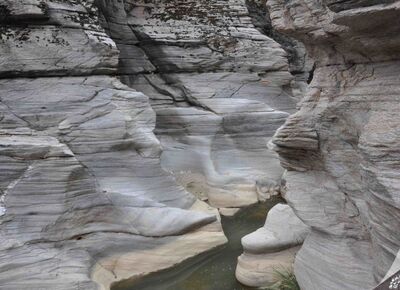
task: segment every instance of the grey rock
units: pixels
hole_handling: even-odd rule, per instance
[[[25,0],[13,1],[3,0],[4,13],[1,17],[0,22],[5,23],[0,32],[0,49],[1,53],[0,60],[2,64],[0,71],[0,76],[4,78],[15,76],[41,76],[107,74],[115,72],[118,61],[118,51],[115,44],[105,33],[98,20],[95,16],[97,10],[92,0],[80,1],[43,1]]]
[[[278,30],[302,41],[316,64],[314,76],[298,112],[292,115],[274,137],[275,150],[280,154],[281,163],[288,171],[286,175],[286,188],[282,188],[283,195],[295,212],[311,229],[311,233],[306,239],[296,258],[295,273],[302,289],[372,289],[386,274],[392,265],[400,247],[400,238],[398,232],[400,218],[399,179],[398,162],[400,158],[399,145],[398,115],[399,105],[399,54],[400,44],[398,20],[400,1],[321,1],[290,1],[290,5],[282,0],[267,1],[273,24]]]
[[[301,84],[289,71],[286,53],[278,43],[258,30],[253,23],[254,15],[249,13],[247,2],[243,0],[187,1],[176,0],[172,1],[104,1],[101,6],[104,11],[105,24],[121,52],[119,70],[123,82],[150,97],[150,101],[157,114],[156,133],[163,148],[161,163],[162,167],[177,177],[178,182],[188,190],[216,207],[241,207],[265,199],[270,196],[261,190],[258,184],[278,184],[283,172],[275,153],[268,150],[266,145],[277,128],[282,125],[289,112],[294,112]],[[144,59],[143,63],[136,63],[139,58]],[[119,14],[112,14],[112,10],[117,10]],[[128,30],[134,33],[119,33]],[[113,27],[121,27],[119,32]]]
[[[238,262],[235,273],[236,277],[242,284],[257,288],[263,288],[270,287],[279,282],[279,278],[277,276],[277,271],[284,273],[291,272],[293,271],[293,265],[299,246],[280,251],[271,253],[257,254],[243,254],[238,257]]]
[[[259,254],[263,253],[276,252],[302,244],[309,231],[309,227],[304,224],[294,213],[290,206],[283,204],[278,204],[272,208],[269,212],[264,226],[256,231],[243,237],[241,241],[245,253]]]
[[[254,232],[243,237],[241,241],[244,252],[238,259],[238,263],[236,269],[236,278],[243,284],[254,287],[267,287],[277,283],[276,271],[286,272],[293,270],[293,265],[296,253],[306,237],[310,233],[310,228],[301,221],[294,213],[291,207],[286,204],[278,204],[272,208],[269,212],[264,226]]]
[[[225,238],[216,224],[213,229],[201,228],[216,221],[215,212],[206,208],[194,210],[195,198],[175,183],[174,178],[162,170],[159,162],[160,146],[152,131],[155,122],[154,115],[145,96],[126,87],[110,76],[76,77],[0,80],[0,92],[4,118],[9,120],[7,131],[0,136],[2,182],[1,217],[1,234],[5,241],[2,251],[0,278],[1,284],[8,289],[20,289],[21,285],[29,284],[32,289],[52,288],[56,282],[62,290],[78,284],[94,288],[95,284],[90,279],[90,270],[104,258],[110,258],[122,248],[127,252],[139,253],[146,243],[155,243],[153,253],[172,246],[166,237],[188,234],[181,242],[190,243],[191,235],[204,236],[205,242],[197,240],[195,245],[191,245],[192,255],[225,242]],[[153,263],[154,269],[166,267],[191,256],[190,251],[169,256],[169,263]],[[19,130],[26,128],[26,132],[10,136],[14,126]],[[111,247],[98,254],[99,243]],[[127,274],[115,275],[114,279],[128,278]],[[45,274],[55,267],[54,276]],[[35,269],[39,272],[28,275],[22,275]],[[18,256],[10,266],[9,261],[12,256]],[[40,255],[41,248],[49,254]],[[22,276],[15,276],[20,270]],[[69,253],[66,257],[64,251]]]
[[[225,213],[268,197],[267,191],[278,192],[283,171],[276,153],[265,148],[275,131],[294,110],[305,78],[291,75],[286,53],[276,41],[257,30],[245,0],[213,1],[120,1],[0,0],[0,173],[0,285],[7,289],[108,289],[113,282],[129,278],[135,279],[169,267],[226,242],[216,209],[197,199],[194,195],[214,206],[225,208]],[[306,59],[295,66],[300,71]],[[304,55],[304,48],[297,44],[298,51]]]
[[[219,220],[218,211],[201,202],[177,183],[175,178],[160,166],[161,144],[153,132],[156,118],[147,96],[121,83],[115,76],[119,59],[117,46],[100,25],[97,8],[92,1],[50,1],[1,1],[0,62],[0,182],[0,286],[5,289],[108,289],[113,282],[124,279],[140,277],[150,272],[164,269],[200,253],[209,250],[226,242]],[[138,268],[144,258],[149,264]]]

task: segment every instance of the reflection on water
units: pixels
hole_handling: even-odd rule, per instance
[[[238,256],[242,253],[241,238],[245,235],[256,230],[264,224],[267,213],[272,206],[279,202],[278,198],[264,203],[259,203],[241,210],[233,217],[222,217],[222,225],[229,242],[221,248],[203,254],[190,259],[173,268],[149,275],[139,280],[133,282],[128,280],[119,283],[112,287],[112,290],[239,290],[254,289],[241,285],[235,278],[235,270]]]

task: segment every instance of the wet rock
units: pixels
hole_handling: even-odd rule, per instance
[[[224,216],[233,216],[241,209],[239,208],[220,208],[219,211],[220,214]]]

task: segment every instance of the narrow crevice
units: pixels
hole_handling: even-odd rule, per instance
[[[314,76],[314,72],[316,68],[316,67],[315,63],[314,63],[312,68],[308,75],[307,82],[307,84],[310,84],[312,81]]]
[[[246,5],[253,24],[258,31],[279,43],[286,52],[289,65],[289,70],[292,75],[299,79],[304,81],[308,79],[311,68],[308,67],[306,51],[303,44],[297,40],[283,34],[274,29],[266,3],[266,1],[256,0],[246,0]]]

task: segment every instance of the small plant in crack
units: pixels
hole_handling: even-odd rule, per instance
[[[300,290],[300,287],[293,272],[289,269],[274,269],[274,274],[276,281],[272,286],[263,289],[266,290]]]

